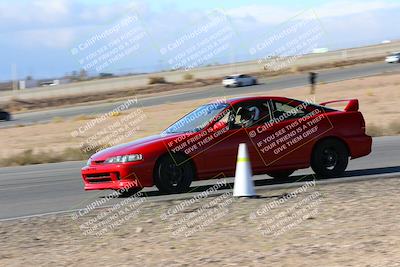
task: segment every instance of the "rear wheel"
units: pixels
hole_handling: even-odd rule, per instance
[[[160,191],[161,192],[170,194],[175,193],[180,193],[187,192],[189,189],[192,181],[195,177],[195,172],[193,164],[191,160],[187,159],[184,155],[178,154],[170,155],[168,154],[160,159],[156,165],[154,174],[155,184]]]
[[[349,158],[349,153],[346,145],[342,142],[336,139],[326,139],[317,144],[313,151],[311,161],[311,166],[313,170],[319,177],[324,178],[336,177],[342,175],[347,167]]]
[[[289,177],[295,170],[286,170],[284,171],[279,171],[269,172],[266,174],[276,179],[284,179]]]

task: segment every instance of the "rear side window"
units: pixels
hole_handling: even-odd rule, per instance
[[[272,101],[273,110],[273,114],[274,118],[278,118],[283,116],[284,120],[300,118],[305,116],[305,115],[309,113],[303,108],[297,106],[293,103],[285,103],[277,101]]]

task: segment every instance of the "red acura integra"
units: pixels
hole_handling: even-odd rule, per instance
[[[246,97],[214,102],[199,107],[176,122],[159,135],[152,136],[103,150],[91,156],[82,172],[85,190],[99,190],[108,189],[119,190],[132,194],[145,187],[157,186],[160,191],[167,193],[175,193],[188,191],[192,181],[215,178],[221,176],[234,176],[238,144],[247,142],[253,174],[267,174],[275,178],[286,178],[296,170],[311,167],[319,177],[333,177],[341,175],[345,170],[349,160],[367,155],[371,152],[372,138],[365,133],[365,122],[362,115],[358,110],[358,99],[326,102],[319,105],[289,98],[260,96],[261,97]],[[349,102],[343,111],[326,107],[326,104],[344,101]]]

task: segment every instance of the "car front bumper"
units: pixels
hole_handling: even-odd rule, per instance
[[[133,163],[117,164],[93,164],[90,166],[86,166],[82,168],[81,172],[85,190],[104,190],[108,189],[117,190],[131,188],[142,188],[145,186],[152,186],[152,179],[151,172],[146,171],[146,167],[140,162],[131,162]]]
[[[236,86],[239,84],[235,81],[224,81],[221,83],[225,86]]]
[[[385,61],[387,63],[395,63],[399,62],[399,58],[386,58]]]

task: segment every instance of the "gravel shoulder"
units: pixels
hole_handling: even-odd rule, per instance
[[[0,223],[0,266],[192,266],[396,266],[400,266],[400,193],[400,181],[399,177],[347,183],[316,185],[309,183],[304,187],[285,189],[256,191],[261,197],[257,199],[233,199],[229,193],[217,196],[200,197],[184,200],[153,202],[144,196],[140,198],[121,198],[118,206],[106,209],[82,210],[78,213],[10,221]]]

